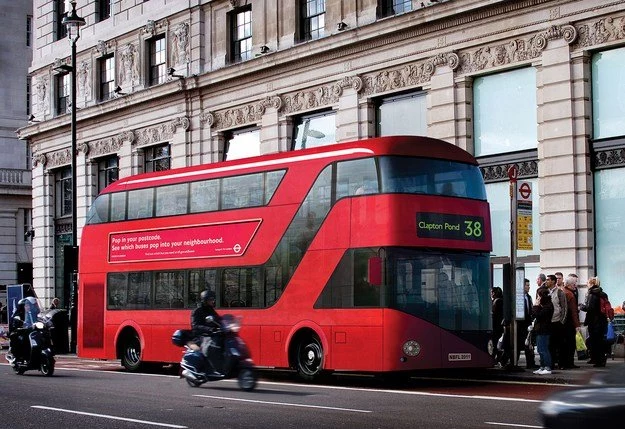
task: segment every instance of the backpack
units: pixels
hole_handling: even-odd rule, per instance
[[[601,293],[600,298],[600,310],[602,315],[611,320],[614,319],[614,310],[611,305],[606,295]]]

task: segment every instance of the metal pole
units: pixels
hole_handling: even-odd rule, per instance
[[[71,139],[71,163],[72,185],[72,257],[75,261],[74,255],[77,244],[77,173],[76,171],[77,155],[76,108],[76,74],[76,47],[77,37],[71,41]],[[70,336],[70,352],[75,354],[77,341],[77,296],[76,271],[77,267],[73,267],[70,277]],[[70,255],[65,254],[66,258]]]
[[[72,246],[77,247],[77,186],[76,161],[77,144],[76,121],[76,73],[76,46],[77,38],[71,42],[71,101],[71,162],[72,184]]]

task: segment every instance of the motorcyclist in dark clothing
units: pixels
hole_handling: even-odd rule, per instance
[[[216,297],[214,292],[207,290],[203,290],[200,295],[200,306],[193,311],[191,317],[191,326],[196,343],[201,347],[202,353],[209,358],[209,349],[211,346],[220,347],[220,341],[218,337],[215,333],[219,330],[221,318],[214,308]],[[208,316],[212,316],[213,322],[207,321]]]
[[[214,308],[216,296],[214,292],[207,290],[203,290],[200,295],[200,306],[193,311],[191,317],[191,325],[194,336],[208,335],[211,336],[219,325],[221,318],[215,310]],[[207,316],[212,316],[213,320],[218,323],[211,323],[206,320]]]

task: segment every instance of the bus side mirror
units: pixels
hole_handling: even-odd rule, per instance
[[[380,286],[382,283],[382,257],[370,257],[368,260],[368,267],[367,280],[370,285],[375,286]]]

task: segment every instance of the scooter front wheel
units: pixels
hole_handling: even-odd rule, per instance
[[[14,365],[13,368],[14,372],[19,375],[23,375],[25,371],[25,369],[17,365]]]
[[[43,356],[41,360],[40,366],[40,370],[43,375],[46,376],[51,376],[54,374],[55,364],[55,360],[53,357]]]
[[[194,387],[198,387],[202,384],[200,381],[191,379],[186,377],[185,378],[186,380],[189,385],[189,386]]]
[[[238,383],[240,388],[245,391],[249,391],[253,390],[256,386],[257,381],[257,377],[256,373],[253,369],[249,368],[243,368],[239,370],[238,379]]]

